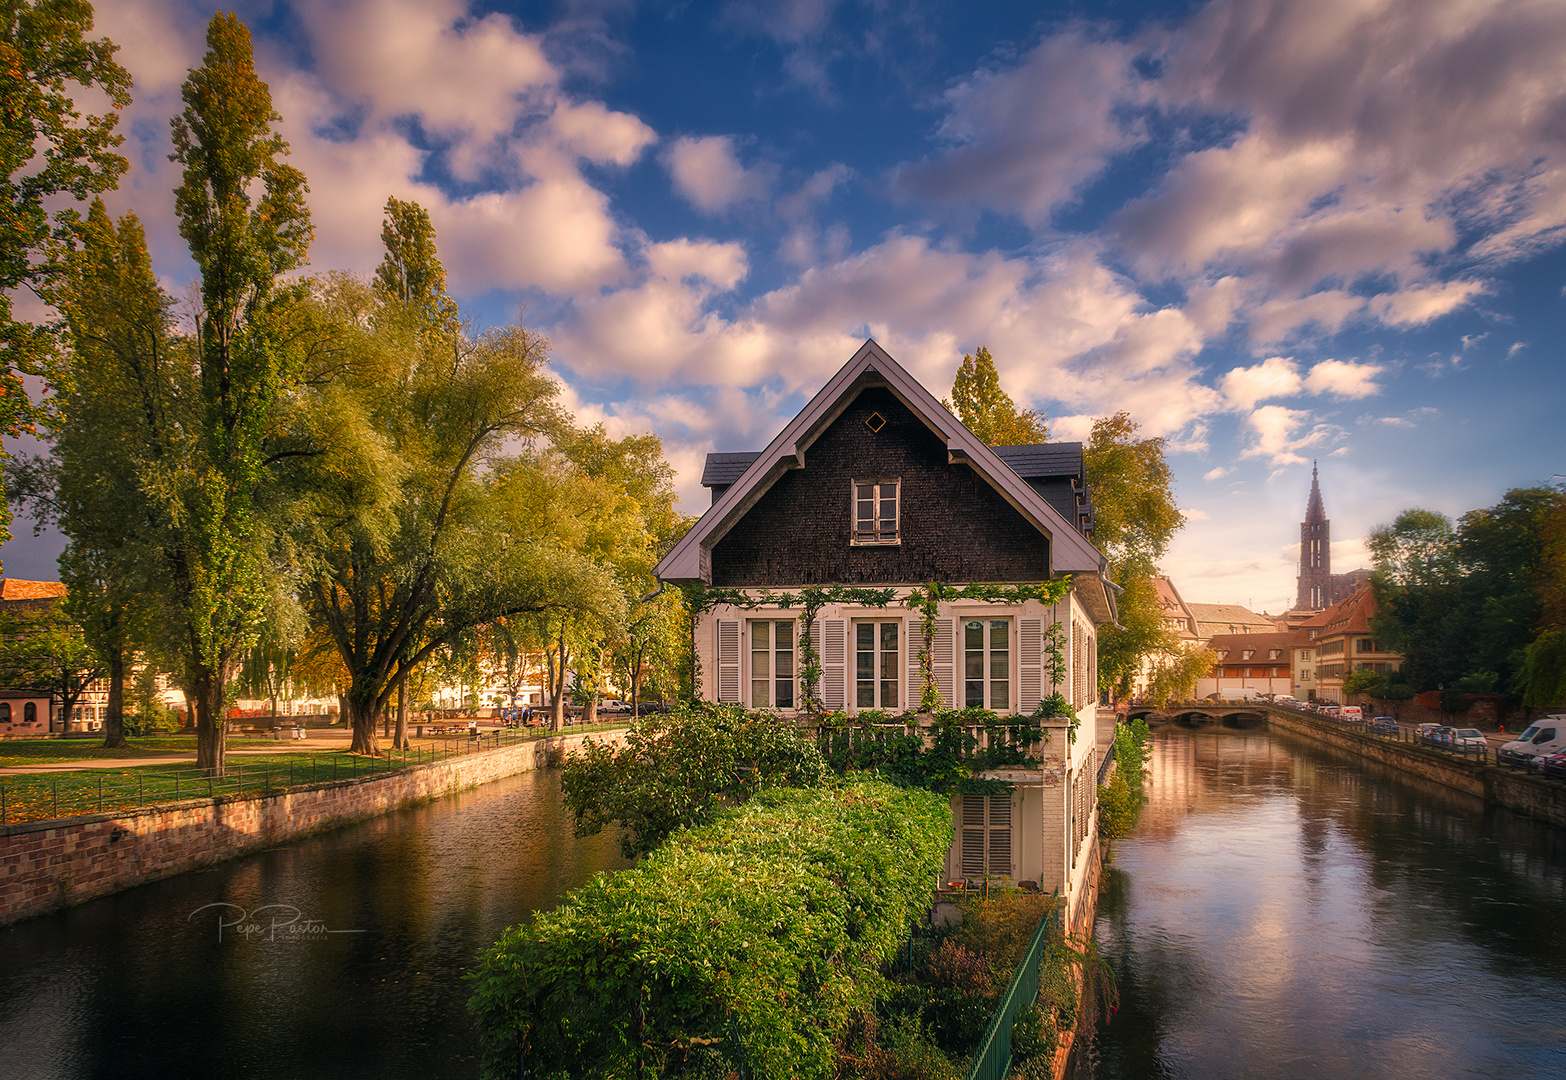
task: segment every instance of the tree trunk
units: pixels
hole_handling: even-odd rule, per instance
[[[639,662],[633,670],[631,683],[632,711],[633,721],[639,719],[639,701],[641,682],[641,670]]]
[[[393,741],[393,747],[400,749],[407,749],[409,745],[407,730],[408,711],[407,707],[406,676],[398,682],[396,723]]]
[[[374,756],[379,754],[379,742],[376,729],[379,719],[373,695],[367,695],[369,700],[361,700],[361,695],[352,693],[342,699],[349,710],[349,716],[352,726],[352,740],[349,752]]]
[[[584,710],[583,721],[584,725],[597,724],[597,717],[599,698],[599,693],[595,691],[590,693]]]
[[[226,750],[226,723],[221,715],[224,695],[223,680],[209,668],[194,679],[186,700],[194,707],[197,742],[197,764],[199,768],[210,771],[215,778],[224,775],[224,761]]]
[[[109,684],[106,711],[104,748],[122,748],[126,746],[123,721],[124,659],[124,649],[117,647],[107,650]]]
[[[565,688],[567,668],[567,650],[566,639],[567,617],[563,614],[558,642],[558,662],[556,666],[557,683],[552,687],[554,699],[551,722],[551,730],[556,732],[563,731],[566,705],[565,700]]]

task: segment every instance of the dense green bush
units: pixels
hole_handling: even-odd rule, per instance
[[[1142,788],[1145,765],[1150,752],[1150,732],[1144,720],[1136,719],[1130,725],[1117,725],[1114,742],[1115,771],[1109,783],[1099,788],[1099,835],[1108,840],[1117,839],[1129,833],[1136,823],[1145,798]]]
[[[471,1006],[484,1040],[486,1076],[513,1076],[519,1048],[525,1052],[529,1077],[746,1076],[827,1077],[833,1072],[834,1042],[854,1015],[870,1010],[885,982],[878,971],[907,939],[910,924],[927,906],[953,834],[948,801],[928,793],[868,780],[835,788],[762,791],[743,807],[717,811],[712,824],[678,833],[631,871],[599,875],[531,925],[514,927],[483,957]]]
[[[628,859],[656,849],[676,829],[707,823],[720,808],[741,802],[767,787],[818,787],[828,776],[827,768],[814,744],[800,737],[793,721],[769,712],[750,712],[739,706],[693,703],[668,714],[643,718],[632,727],[622,748],[591,741],[584,752],[566,759],[562,774],[566,805],[575,815],[577,836],[594,835],[611,822],[624,828],[621,846]]]

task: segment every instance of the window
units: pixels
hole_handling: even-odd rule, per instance
[[[1356,639],[1355,651],[1359,653],[1378,653],[1384,651],[1379,644],[1371,639],[1365,638],[1360,639]]]
[[[1011,855],[1011,797],[1010,793],[996,796],[962,795],[960,869],[964,877],[986,875],[1008,877],[1012,874]]]
[[[1301,661],[1310,661],[1312,657],[1309,649],[1301,650]]]
[[[751,670],[751,708],[795,708],[795,634],[793,620],[776,621],[751,621],[750,626]]]
[[[899,651],[900,621],[860,622],[855,624],[855,707],[863,709],[896,709],[900,707],[899,690]]]
[[[1277,660],[1281,658],[1282,654],[1281,650],[1277,649],[1269,650],[1268,660]]]
[[[10,704],[8,702],[0,703],[0,722],[10,723],[12,717]]]
[[[964,706],[975,706],[1001,711],[1010,709],[1010,669],[1009,620],[967,620],[963,625]]]
[[[1255,650],[1252,649],[1242,650],[1241,660],[1249,660],[1253,658],[1255,654]]]
[[[35,702],[29,701],[25,703],[23,711],[23,719],[25,723],[35,723],[37,719],[37,707]]]
[[[856,481],[852,482],[853,521],[852,541],[856,544],[894,544],[899,542],[899,480],[883,480],[878,481]]]
[[[1247,678],[1252,677],[1252,667],[1245,667],[1243,670],[1243,677]]]

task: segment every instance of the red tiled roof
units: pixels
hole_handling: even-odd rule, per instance
[[[0,578],[0,600],[28,600],[62,598],[68,593],[63,583],[56,581],[34,581],[6,578]]]

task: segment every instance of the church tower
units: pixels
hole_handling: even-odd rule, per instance
[[[1305,611],[1322,611],[1331,604],[1330,539],[1330,523],[1326,517],[1320,490],[1316,465],[1313,461],[1312,485],[1305,518],[1301,525],[1301,536],[1297,600],[1294,610]]]

